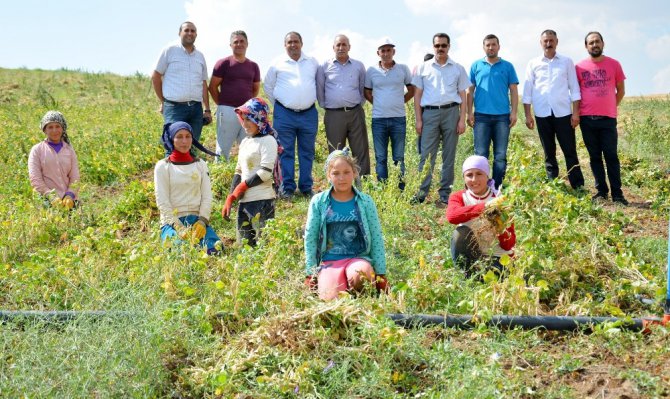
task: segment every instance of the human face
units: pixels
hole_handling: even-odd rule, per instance
[[[180,28],[179,34],[181,41],[183,47],[189,47],[193,46],[197,36],[197,30],[195,26],[191,23],[184,23]]]
[[[240,35],[236,35],[231,39],[230,46],[233,51],[233,55],[238,56],[245,56],[248,45],[248,43],[244,36]]]
[[[187,153],[190,151],[192,144],[192,136],[190,132],[185,129],[180,129],[176,134],[173,141],[175,150],[181,153]]]
[[[343,61],[347,60],[349,58],[348,54],[350,49],[349,39],[345,36],[341,35],[337,35],[335,39],[333,49],[338,60]]]
[[[348,242],[353,242],[357,235],[356,227],[354,226],[348,226],[343,230],[342,234],[343,238]]]
[[[597,58],[601,56],[604,48],[604,43],[601,38],[599,34],[593,33],[588,36],[586,40],[586,48],[589,54],[593,58]]]
[[[544,53],[544,57],[551,59],[555,56],[558,40],[556,36],[548,33],[544,33],[541,37],[540,43]]]
[[[257,124],[247,118],[244,118],[242,122],[242,126],[244,129],[247,135],[252,136],[252,137],[258,134],[259,130],[259,128]]]
[[[47,136],[48,140],[53,143],[60,143],[63,133],[63,129],[60,123],[54,122],[50,122],[44,127],[44,131]]]
[[[500,46],[497,39],[486,39],[483,43],[483,48],[488,59],[497,59],[500,47]]]
[[[285,48],[290,58],[297,61],[300,57],[303,44],[299,36],[295,34],[290,34],[285,37]]]
[[[334,190],[339,193],[348,193],[352,191],[352,185],[356,175],[351,165],[344,159],[340,158],[336,158],[330,166],[328,173],[328,179],[333,186]]]
[[[395,54],[395,48],[389,45],[385,45],[383,46],[377,50],[377,53],[381,60],[382,64],[388,65],[393,63],[393,58]]]
[[[484,195],[488,189],[488,177],[485,172],[479,169],[473,168],[465,171],[464,176],[464,180],[467,188],[471,190],[475,195]]]
[[[435,37],[433,43],[434,51],[436,59],[443,61],[445,61],[447,58],[450,45],[447,38],[443,37]]]

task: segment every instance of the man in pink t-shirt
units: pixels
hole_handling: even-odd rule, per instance
[[[619,62],[609,57],[603,55],[604,43],[602,36],[599,32],[589,32],[585,38],[585,47],[591,57],[576,64],[576,72],[580,87],[581,99],[579,108],[580,116],[580,126],[584,142],[589,154],[591,170],[594,176],[597,193],[593,196],[593,200],[606,199],[611,189],[612,200],[623,205],[628,205],[621,188],[620,164],[617,153],[617,108],[625,94],[625,75]],[[610,187],[608,188],[603,158],[606,166]]]
[[[217,138],[216,153],[228,160],[230,156],[230,151],[235,141],[239,144],[245,137],[245,132],[240,123],[234,110],[253,97],[257,97],[260,89],[260,71],[258,65],[246,57],[248,42],[247,35],[243,30],[233,31],[230,37],[230,46],[233,52],[231,56],[218,60],[214,67],[209,86],[209,91],[217,105],[216,117],[217,121]]]

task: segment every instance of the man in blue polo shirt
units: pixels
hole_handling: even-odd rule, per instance
[[[506,156],[510,130],[517,122],[518,93],[517,88],[519,82],[513,66],[510,62],[501,59],[498,55],[500,47],[498,37],[490,33],[483,39],[483,48],[486,55],[483,59],[478,60],[473,63],[470,72],[470,80],[472,84],[468,90],[468,125],[474,128],[474,144],[475,154],[488,158],[490,147],[492,142],[494,158],[492,176],[497,187],[501,186],[505,175],[507,163]]]
[[[375,168],[378,180],[384,182],[388,177],[387,159],[389,139],[391,143],[392,157],[394,164],[400,166],[401,178],[399,188],[404,190],[404,184],[402,180],[405,170],[404,160],[406,129],[406,113],[404,104],[413,97],[414,89],[411,83],[412,77],[409,68],[405,65],[396,63],[393,59],[395,52],[395,45],[386,37],[378,47],[377,53],[380,58],[378,64],[368,68],[366,72],[364,90],[364,96],[372,105],[372,120],[371,124],[376,164]]]

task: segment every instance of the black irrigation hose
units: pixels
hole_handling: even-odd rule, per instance
[[[646,331],[650,324],[664,324],[660,318],[647,318],[643,319],[637,318],[629,319],[610,317],[551,316],[516,316],[498,315],[485,322],[486,326],[512,328],[519,327],[525,329],[541,328],[552,331],[572,331],[589,328],[595,325],[606,323],[621,322],[620,328],[635,331]],[[433,326],[453,327],[463,329],[472,329],[481,322],[470,315],[451,315],[445,316],[421,314],[408,315],[404,314],[389,314],[388,316],[397,324],[406,328]]]
[[[0,311],[0,324],[5,324],[11,322],[15,323],[36,322],[59,323],[64,323],[78,320],[95,321],[112,318],[129,318],[137,314],[136,313],[121,311]]]

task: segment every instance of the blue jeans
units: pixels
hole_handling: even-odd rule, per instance
[[[388,117],[386,118],[372,118],[371,124],[376,165],[375,168],[377,175],[378,181],[385,181],[388,177],[388,168],[387,163],[389,138],[391,143],[392,158],[395,165],[400,165],[401,177],[404,176],[405,170],[404,157],[405,149],[406,127],[406,117]]]
[[[316,134],[318,129],[318,113],[315,106],[299,112],[288,109],[275,101],[274,108],[274,127],[278,133],[279,142],[283,148],[283,152],[280,156],[280,163],[282,171],[282,182],[279,191],[290,195],[296,190],[295,173],[295,163],[296,141],[298,146],[297,151],[299,167],[299,176],[298,187],[301,192],[306,193],[310,192],[313,186],[312,169],[315,153]]]
[[[203,111],[201,103],[193,101],[185,103],[178,103],[170,102],[166,100],[163,105],[163,115],[165,123],[172,123],[182,121],[187,123],[193,128],[193,136],[199,143],[203,125]],[[166,156],[171,154],[166,154]]]
[[[510,114],[495,115],[475,113],[474,138],[474,148],[475,154],[488,158],[491,141],[493,144],[493,151],[494,159],[492,171],[492,177],[495,181],[496,187],[500,187],[505,176],[507,163],[506,156],[509,139],[510,128],[509,127],[510,119]]]
[[[220,239],[211,226],[208,225],[206,229],[206,235],[199,241],[199,245],[207,248],[207,253],[210,254],[218,253],[219,249],[215,248],[215,245]],[[184,241],[180,239],[176,230],[172,225],[166,224],[161,227],[161,240],[164,242],[169,239],[174,240],[174,244],[181,245]],[[189,227],[196,223],[198,220],[198,215],[189,215],[178,218],[184,226]],[[222,251],[223,247],[220,248]]]

